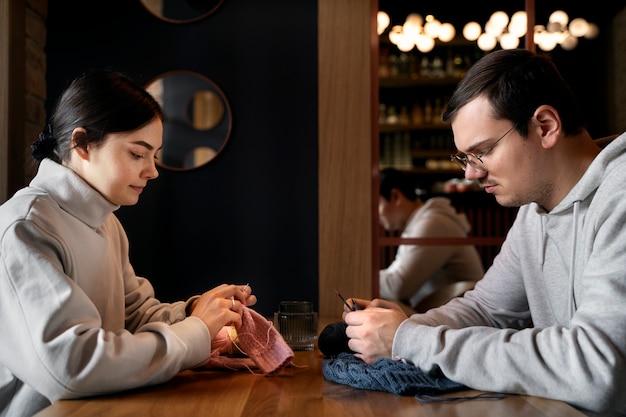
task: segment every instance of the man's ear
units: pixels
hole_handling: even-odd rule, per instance
[[[395,204],[401,201],[400,197],[403,195],[398,188],[392,188],[390,194],[390,203]]]
[[[542,105],[537,108],[533,116],[536,124],[535,128],[540,132],[541,138],[541,143],[542,147],[548,149],[553,147],[557,143],[562,131],[562,126],[559,114],[554,107],[547,105]]]
[[[87,133],[86,129],[82,127],[78,127],[73,130],[71,137],[72,148],[82,160],[89,160],[89,151],[88,146],[82,139]]]

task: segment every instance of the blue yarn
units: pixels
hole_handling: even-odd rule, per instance
[[[386,358],[381,358],[369,365],[352,354],[344,352],[332,358],[326,359],[322,362],[323,375],[327,380],[361,389],[390,392],[400,395],[416,395],[421,394],[434,395],[466,389],[467,387],[451,380],[441,374],[429,374],[410,364]]]

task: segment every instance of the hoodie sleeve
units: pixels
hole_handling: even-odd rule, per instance
[[[107,261],[99,265],[102,257],[121,255],[113,249],[119,242],[109,234],[116,226],[108,225],[92,237],[77,238],[87,249],[78,253],[68,252],[68,245],[51,236],[53,226],[42,228],[30,221],[18,221],[6,230],[0,241],[0,313],[3,318],[0,329],[4,341],[0,346],[0,361],[16,377],[52,401],[64,398],[77,398],[119,391],[164,382],[181,370],[198,364],[209,358],[211,341],[208,330],[202,321],[195,317],[183,318],[183,306],[163,306],[154,299],[152,287],[148,282],[121,271],[124,262]],[[70,277],[67,272],[92,271],[97,276],[87,280],[85,274],[77,273],[76,278]],[[125,310],[135,324],[133,331],[125,328]],[[90,251],[89,245],[96,241],[101,243],[100,250]],[[170,322],[157,320],[169,315],[176,318]]]
[[[544,262],[559,262],[552,258],[542,261],[541,221],[531,221],[529,217],[538,218],[531,206],[522,207],[501,251],[481,282],[463,297],[423,315],[415,315],[401,324],[393,342],[393,356],[406,358],[425,370],[440,369],[448,378],[476,389],[538,396],[560,400],[588,410],[599,412],[624,408],[626,349],[626,286],[626,242],[621,231],[626,220],[626,195],[605,199],[607,218],[600,220],[596,213],[580,218],[586,229],[579,234],[580,249],[589,251],[580,257],[590,261],[576,273],[576,311],[570,319],[567,308],[569,299],[572,295],[558,286],[567,287],[568,274],[543,273]],[[553,242],[555,247],[565,250],[567,239],[565,235],[562,241]]]
[[[405,301],[410,300],[431,279],[448,267],[448,274],[454,273],[468,280],[479,280],[484,272],[477,253],[472,253],[473,257],[467,257],[464,252],[466,248],[452,245],[400,245],[395,258],[388,268],[380,270],[379,275],[380,284],[379,289],[381,298]],[[465,237],[468,226],[462,221],[454,210],[448,203],[444,206],[427,202],[412,218],[403,233],[403,237]],[[461,265],[452,265],[452,259]]]

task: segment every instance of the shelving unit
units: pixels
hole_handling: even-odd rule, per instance
[[[443,192],[442,183],[449,179],[462,177],[462,173],[449,159],[450,154],[455,152],[452,133],[449,126],[440,121],[444,107],[456,86],[472,63],[482,55],[474,44],[458,39],[448,43],[438,43],[430,53],[421,53],[415,49],[410,52],[403,53],[387,40],[381,41],[379,67],[379,107],[380,161],[381,168],[390,166],[412,172],[419,176],[420,185],[431,192]]]
[[[451,95],[469,67],[484,54],[474,44],[457,39],[449,43],[438,43],[431,52],[424,54],[415,50],[403,54],[387,40],[382,40],[380,45],[379,74],[379,116],[380,168],[391,166],[409,173],[414,177],[416,188],[421,188],[427,194],[449,197],[457,210],[466,214],[473,227],[466,244],[475,244],[487,269],[499,251],[499,247],[517,212],[517,208],[506,208],[499,205],[492,196],[483,192],[445,193],[445,183],[452,179],[463,179],[463,173],[457,165],[450,161],[450,155],[456,152],[450,126],[441,122],[441,115]],[[393,258],[398,245],[404,241],[396,235],[386,233],[381,227],[380,250],[381,267],[387,266]],[[417,244],[439,244],[434,242]]]
[[[518,208],[514,207],[504,207],[498,204],[493,196],[482,192],[467,192],[463,193],[438,194],[434,196],[444,196],[450,199],[452,204],[459,212],[463,212],[472,226],[466,243],[475,245],[483,262],[485,268],[490,266],[498,252],[508,230],[514,221]],[[412,244],[400,237],[399,233],[388,233],[380,226],[380,251],[381,267],[387,267],[394,258],[399,244]],[[450,239],[430,238],[422,238],[422,244],[450,244]],[[462,240],[460,237],[455,239]]]

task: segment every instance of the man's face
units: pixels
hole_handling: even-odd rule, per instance
[[[460,152],[479,155],[485,168],[485,172],[479,172],[468,164],[465,173],[467,179],[478,180],[485,191],[494,195],[499,204],[509,207],[517,207],[534,201],[541,202],[550,193],[551,185],[542,175],[539,150],[540,142],[533,130],[529,130],[529,138],[524,138],[514,129],[497,142],[512,126],[511,120],[499,120],[492,117],[491,104],[483,97],[478,97],[461,108],[452,124],[456,147]],[[491,150],[481,155],[481,154],[493,146]]]
[[[399,197],[397,191],[393,189],[389,201],[379,195],[379,203],[378,207],[380,224],[388,231],[391,232],[403,229],[406,219],[403,219],[401,210],[399,208]]]

